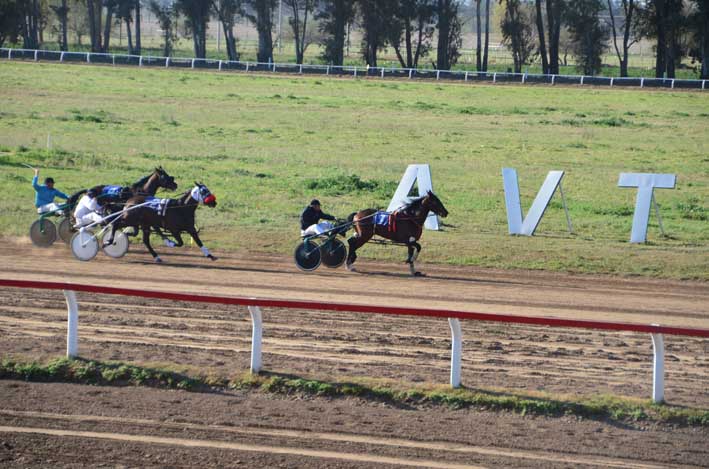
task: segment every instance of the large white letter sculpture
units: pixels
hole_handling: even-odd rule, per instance
[[[650,213],[650,205],[654,205],[661,231],[663,231],[659,210],[654,197],[654,188],[674,189],[677,177],[673,174],[628,173],[621,173],[618,182],[619,187],[638,187],[632,227],[630,243],[642,243],[646,241],[647,235],[647,229]]]
[[[417,183],[419,196],[425,196],[428,190],[433,191],[430,167],[428,164],[413,164],[408,166],[388,207],[387,211],[391,212],[412,201],[408,196],[415,182]],[[437,216],[433,213],[429,213],[424,226],[428,229],[433,230],[439,230],[439,221]]]
[[[568,231],[573,232],[561,184],[565,171],[550,171],[531,206],[527,216],[523,218],[517,174],[516,170],[511,168],[503,168],[502,172],[509,231],[510,234],[532,236],[536,229],[553,195],[558,186],[567,220]]]

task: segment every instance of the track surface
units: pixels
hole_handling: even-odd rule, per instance
[[[700,466],[709,460],[706,429],[622,427],[573,419],[547,419],[469,411],[394,409],[352,400],[294,400],[255,394],[198,395],[166,391],[0,382],[0,460],[22,465],[70,465],[76,448],[83,448],[79,463],[90,466],[102,462],[106,454],[125,465],[255,465],[297,467],[494,467],[505,466],[534,467],[667,467],[675,464]],[[429,277],[414,280],[405,275],[405,266],[361,261],[359,274],[325,270],[309,275],[297,272],[288,258],[227,256],[213,263],[195,255],[195,250],[162,250],[166,265],[154,265],[144,252],[132,252],[119,262],[100,255],[90,263],[78,263],[63,244],[43,251],[28,244],[5,240],[0,249],[0,277],[59,281],[225,295],[441,307],[464,310],[709,327],[709,287],[703,283],[616,279],[521,272],[505,272],[422,265]],[[586,395],[606,392],[648,399],[651,389],[651,345],[648,335],[463,322],[463,379],[465,386]],[[355,376],[438,383],[447,383],[450,335],[446,321],[422,318],[273,309],[264,310],[264,366],[266,370],[324,379],[344,379]],[[250,329],[247,312],[240,308],[80,294],[80,355],[90,358],[176,365],[190,372],[228,376],[248,369]],[[62,355],[65,347],[66,308],[60,292],[0,289],[0,355],[43,359]],[[672,403],[709,408],[709,343],[705,340],[667,336],[667,400]]]

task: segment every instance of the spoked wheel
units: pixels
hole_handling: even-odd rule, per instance
[[[72,252],[76,258],[82,261],[88,261],[94,258],[97,254],[99,250],[99,245],[95,235],[86,229],[85,231],[80,231],[74,234],[70,244]]]
[[[336,268],[341,266],[345,262],[347,255],[347,249],[343,242],[337,239],[333,239],[326,242],[320,247],[322,262],[327,268]]]
[[[58,227],[58,232],[59,238],[65,242],[66,244],[70,244],[74,231],[71,222],[69,218],[62,217],[60,221]]]
[[[294,258],[296,265],[300,270],[308,272],[313,271],[318,268],[321,262],[321,252],[318,245],[310,241],[302,241],[296,248],[294,254]]]
[[[102,237],[102,248],[105,254],[111,257],[116,258],[120,258],[124,256],[128,251],[129,247],[129,241],[127,236],[121,231],[117,231],[114,237],[113,243],[109,245],[105,245],[104,243],[110,236],[110,234],[107,230]]]
[[[51,220],[45,219],[39,219],[32,223],[30,230],[30,238],[34,245],[40,247],[48,247],[52,245],[57,238],[57,230],[55,225]]]

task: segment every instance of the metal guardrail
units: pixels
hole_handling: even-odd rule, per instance
[[[497,72],[485,72],[454,70],[416,69],[392,67],[367,67],[299,64],[289,63],[268,63],[211,59],[183,58],[80,52],[69,52],[27,49],[0,48],[0,60],[23,60],[74,63],[84,63],[127,66],[200,69],[226,71],[259,72],[310,75],[416,79],[423,79],[443,81],[498,83],[588,85],[597,86],[706,90],[708,80],[630,77],[615,77],[572,75],[555,75]]]
[[[237,297],[210,296],[159,291],[130,289],[66,283],[0,279],[0,287],[31,289],[63,290],[68,308],[67,357],[78,356],[78,306],[75,291],[103,294],[192,302],[247,306],[251,316],[252,326],[251,371],[258,372],[262,365],[262,322],[261,307],[271,307],[380,314],[418,316],[447,318],[452,333],[450,383],[453,388],[461,386],[462,332],[459,319],[558,327],[638,332],[651,334],[653,346],[653,402],[664,402],[664,338],[662,334],[709,338],[709,330],[629,323],[566,319],[549,317],[521,316],[436,309],[412,308],[286,300]]]

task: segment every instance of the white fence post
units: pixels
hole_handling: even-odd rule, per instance
[[[115,54],[113,54],[112,57],[112,65],[115,66]]]
[[[139,59],[139,67],[142,67],[143,65],[143,56],[141,55]]]
[[[664,401],[664,343],[663,336],[661,333],[651,334],[653,345],[653,383],[652,400],[656,403],[660,403]]]
[[[702,80],[702,88],[700,89],[705,90],[705,84],[706,80]]]
[[[326,67],[326,75],[329,75],[330,73],[330,67],[328,64]],[[356,75],[356,67],[355,69],[355,77]]]
[[[582,74],[580,81],[580,85],[583,85],[584,83],[584,77]]]
[[[89,63],[90,63],[90,53],[87,53],[86,56],[86,62]]]
[[[496,83],[496,72],[494,72],[493,75],[493,83]]]
[[[191,62],[191,68],[194,69],[195,59],[192,59]]]
[[[440,70],[437,70],[436,73],[436,80],[439,80],[440,78]]]
[[[274,62],[273,65],[272,70],[275,74],[276,70],[276,63]]]
[[[675,79],[672,79],[671,84],[671,89],[674,89]]]
[[[460,387],[461,383],[461,372],[462,350],[462,332],[459,319],[453,318],[449,318],[448,320],[452,335],[451,356],[451,362],[450,383],[451,387],[456,388]]]
[[[67,329],[67,358],[75,358],[78,354],[78,307],[75,292],[70,290],[63,290],[67,305],[68,312]]]
[[[222,60],[219,60],[218,69],[220,72],[222,69]]]
[[[408,78],[411,79],[412,79],[413,69],[409,69],[409,73],[408,76],[409,74]]]
[[[354,70],[354,76],[356,79],[357,75],[357,68],[355,65]],[[328,69],[329,71],[329,66]]]
[[[167,57],[166,59],[166,63],[165,67],[168,68],[169,66],[170,61],[170,57]]]
[[[381,78],[384,78],[385,69],[383,67],[381,70]]]
[[[304,65],[300,64],[299,69],[299,74],[302,74],[303,72],[303,66]]]
[[[555,75],[552,75],[551,78],[551,85],[554,85],[555,83]]]
[[[522,79],[521,83],[524,84],[525,84],[526,78],[526,73],[522,75]]]
[[[244,71],[248,72],[249,70],[249,62],[246,62],[246,70]]]
[[[614,86],[613,85],[614,79],[612,76],[610,79],[610,87]]]
[[[640,88],[643,88],[644,86],[644,77],[641,77],[640,86]]]
[[[38,61],[38,52],[40,51],[36,50],[35,49],[34,56],[34,61]]]
[[[11,55],[12,53],[12,49],[10,49],[12,48],[8,49],[8,59],[9,61],[12,57]],[[62,58],[63,56],[63,51],[62,53]]]
[[[65,52],[61,52],[60,57],[60,62],[63,62]]]
[[[257,373],[260,371],[262,364],[262,317],[260,308],[257,306],[248,306],[252,321],[252,340],[251,363],[250,368],[252,373]]]

